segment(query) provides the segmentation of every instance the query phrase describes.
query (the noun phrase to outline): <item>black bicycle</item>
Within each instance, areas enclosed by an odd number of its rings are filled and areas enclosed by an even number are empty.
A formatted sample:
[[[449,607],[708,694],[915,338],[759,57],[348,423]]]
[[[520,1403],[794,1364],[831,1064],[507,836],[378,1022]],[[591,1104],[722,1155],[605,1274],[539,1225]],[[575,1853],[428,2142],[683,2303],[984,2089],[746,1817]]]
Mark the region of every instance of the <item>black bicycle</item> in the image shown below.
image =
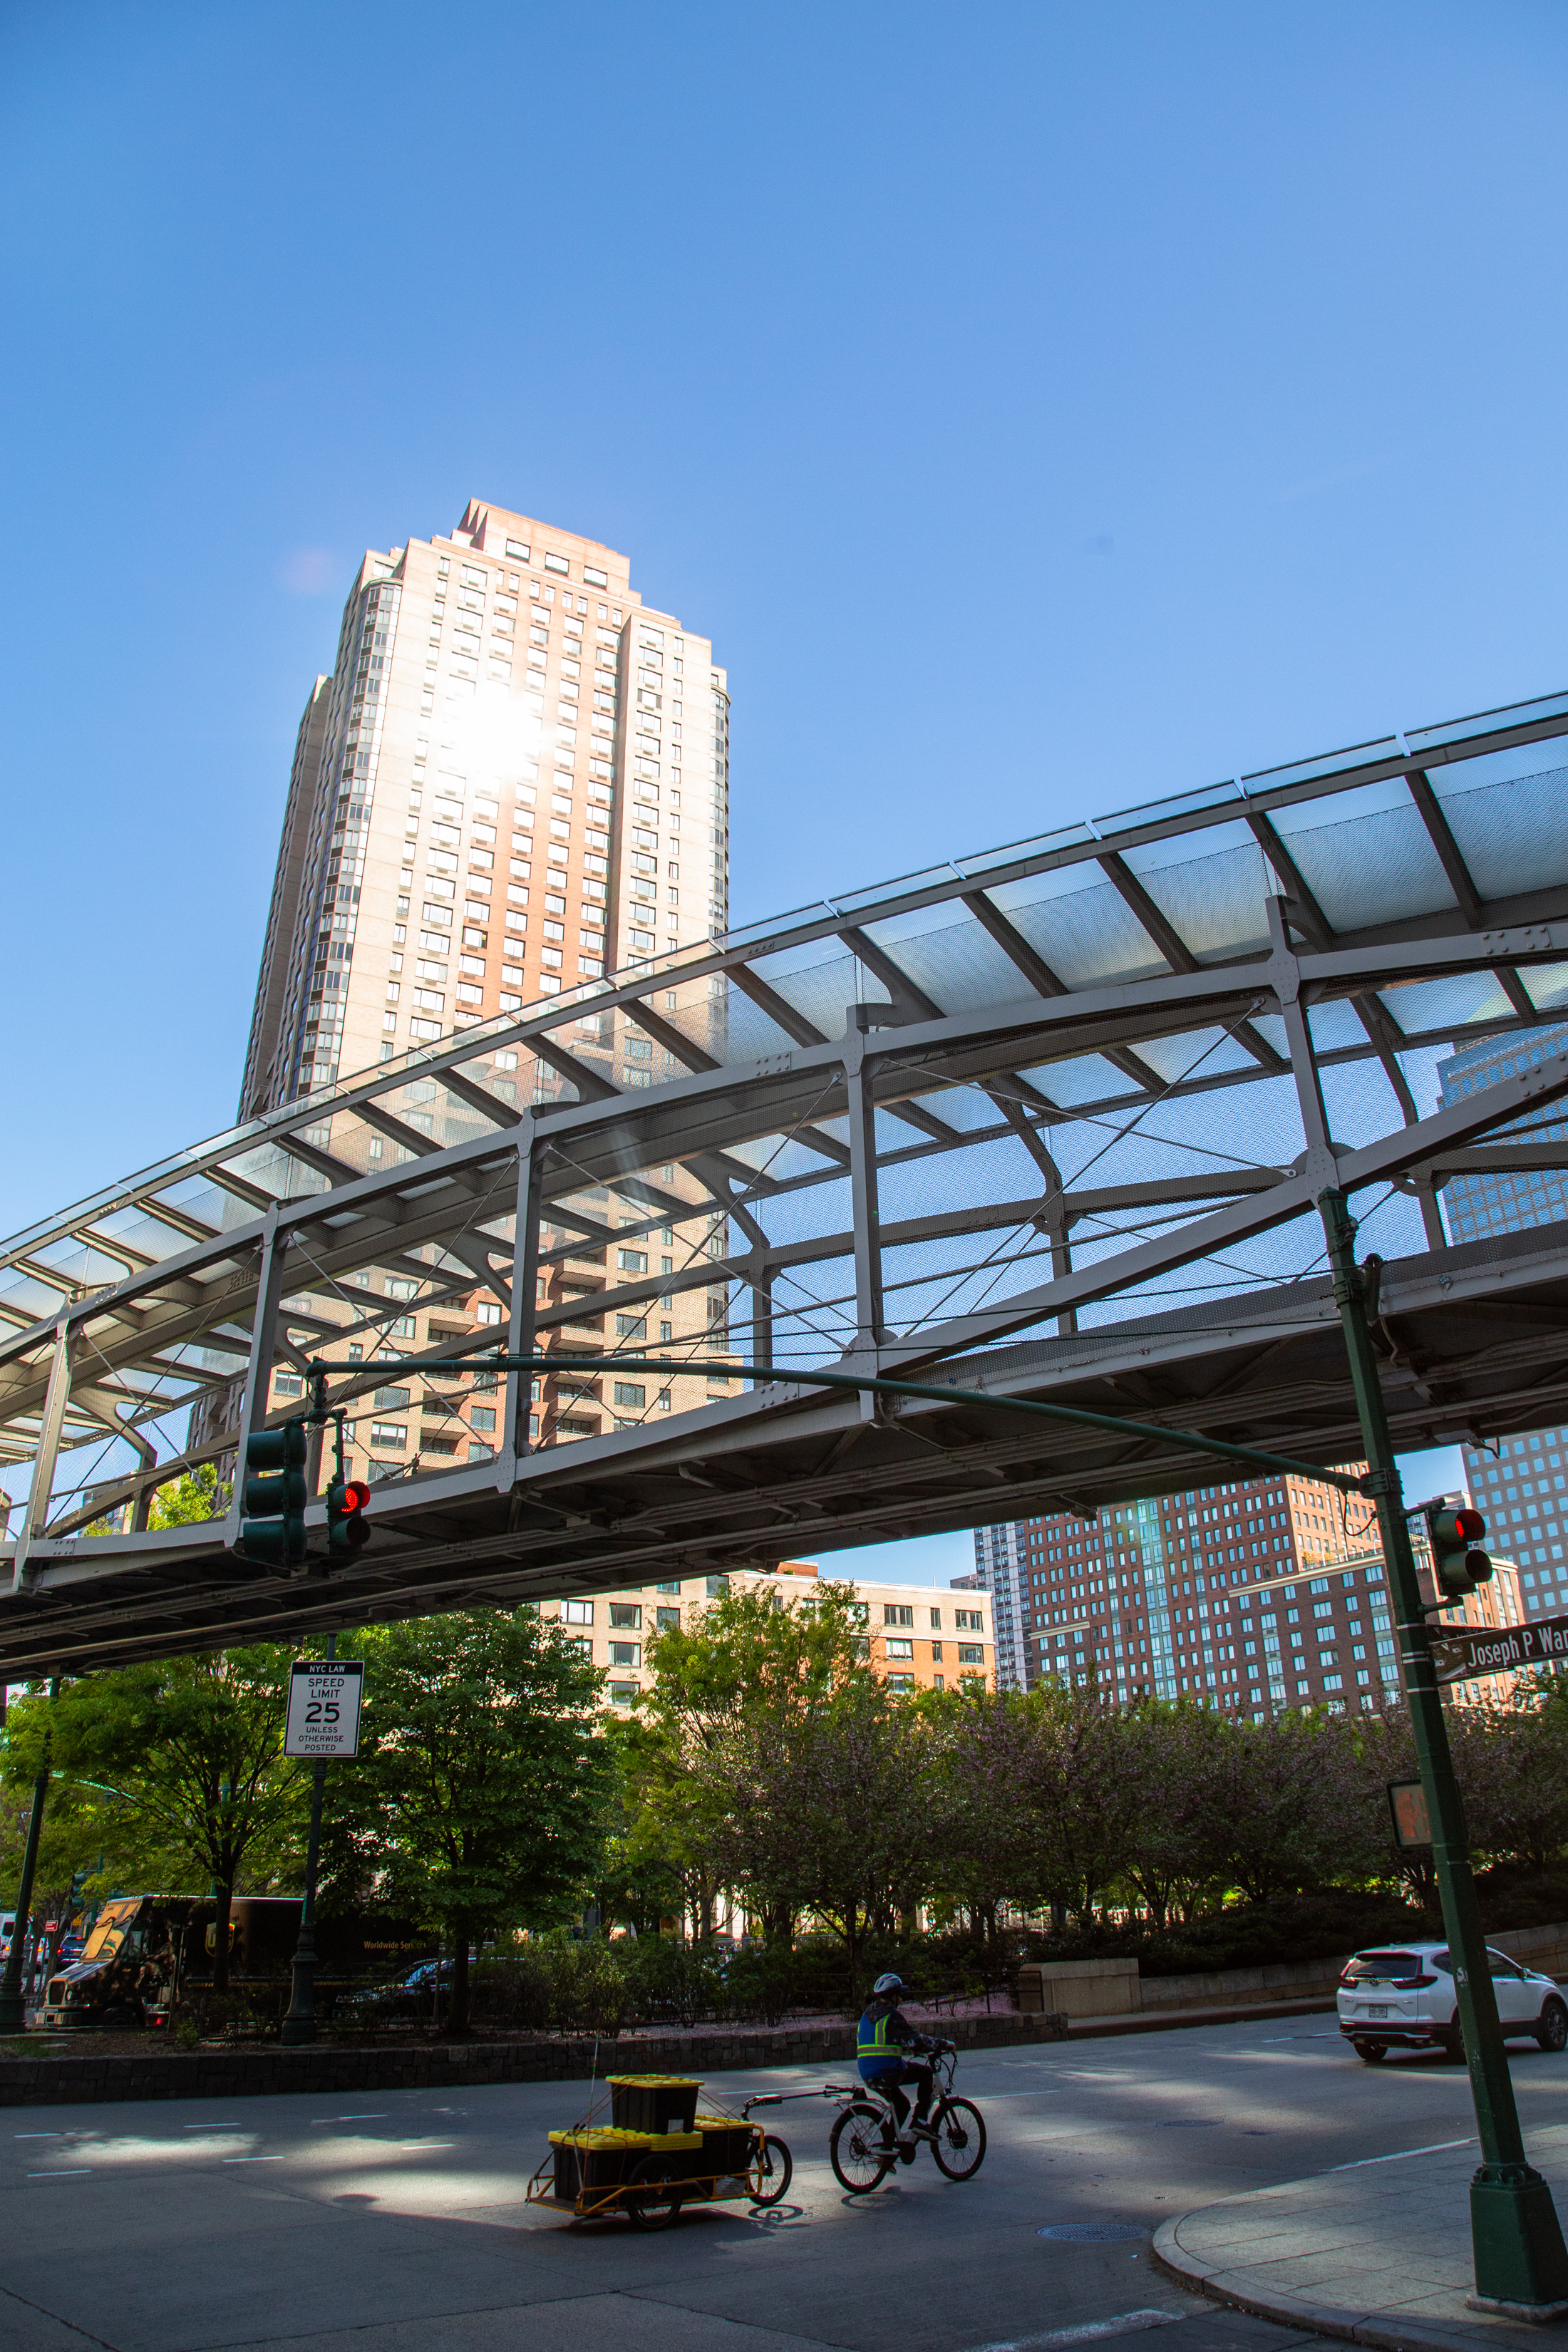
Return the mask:
[[[911,2163],[921,2143],[918,2137],[912,2147],[899,2147],[896,2111],[890,2100],[877,2092],[874,2083],[853,2085],[828,2085],[824,2095],[839,2100],[841,2109],[830,2133],[830,2157],[836,2178],[849,2195],[863,2195],[876,2189],[898,2162]],[[985,2125],[979,2110],[970,2100],[952,2094],[952,2083],[957,2053],[952,2042],[940,2042],[931,2054],[942,2084],[928,2119],[931,2134],[929,2143],[936,2164],[947,2179],[959,2183],[973,2178],[983,2162],[986,2147]]]

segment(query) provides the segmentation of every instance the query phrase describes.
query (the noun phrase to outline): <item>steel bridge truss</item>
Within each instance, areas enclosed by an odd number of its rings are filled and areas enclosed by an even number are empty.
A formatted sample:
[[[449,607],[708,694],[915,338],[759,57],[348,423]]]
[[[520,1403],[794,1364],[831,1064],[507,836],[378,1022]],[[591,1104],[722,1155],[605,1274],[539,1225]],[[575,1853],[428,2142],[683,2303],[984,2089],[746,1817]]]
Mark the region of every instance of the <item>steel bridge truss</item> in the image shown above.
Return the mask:
[[[303,1097],[51,1218],[0,1249],[0,1460],[34,1465],[0,1554],[0,1674],[10,1679],[250,1639],[290,1640],[372,1619],[647,1582],[1049,1509],[1079,1511],[1216,1475],[1192,1449],[987,1410],[985,1391],[1038,1397],[1330,1463],[1356,1455],[1355,1421],[1314,1203],[1331,1183],[1351,1190],[1384,1266],[1378,1319],[1390,1415],[1405,1447],[1568,1420],[1568,1225],[1451,1246],[1438,1199],[1448,1181],[1568,1168],[1568,1139],[1542,1112],[1568,1093],[1568,1057],[1510,1033],[1551,1027],[1568,1005],[1568,696],[1255,775],[924,873],[645,965]],[[434,1396],[473,1333],[429,1338],[429,1309],[479,1307],[508,1355],[583,1355],[578,1300],[542,1301],[542,1275],[603,1251],[603,1356],[584,1374],[618,1425],[574,1443],[531,1444],[528,1381],[506,1372],[494,1458],[416,1467],[374,1487],[372,1545],[341,1575],[247,1566],[229,1518],[150,1531],[146,1497],[182,1467],[228,1454],[270,1416],[275,1373],[331,1360],[333,1402],[368,1403],[394,1360],[417,1359]],[[663,1357],[675,1386],[721,1354],[952,1384],[963,1396],[896,1401],[716,1378],[705,1400],[671,1411],[658,1377],[616,1381],[619,1354]],[[1448,1108],[1421,1108],[1439,1055],[1494,1037],[1499,1059]],[[649,1312],[680,1290],[706,1295],[709,1333],[650,1351]],[[148,1430],[204,1398],[213,1435],[173,1461],[157,1461]],[[136,1466],[88,1490],[57,1483],[83,1445],[125,1444]],[[87,1532],[124,1503],[125,1532]],[[237,1426],[213,1402],[244,1389]]]

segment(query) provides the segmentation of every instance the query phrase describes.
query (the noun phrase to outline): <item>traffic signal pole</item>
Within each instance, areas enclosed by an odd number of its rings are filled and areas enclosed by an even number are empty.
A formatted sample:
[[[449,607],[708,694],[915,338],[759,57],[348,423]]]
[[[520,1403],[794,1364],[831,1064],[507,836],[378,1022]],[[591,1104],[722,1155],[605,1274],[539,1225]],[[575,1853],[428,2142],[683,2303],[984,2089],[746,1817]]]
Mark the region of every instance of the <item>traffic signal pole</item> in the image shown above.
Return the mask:
[[[319,1757],[312,1764],[312,1786],[305,1875],[299,1937],[293,1959],[290,2007],[281,2023],[280,2039],[284,2046],[302,2046],[315,2042],[314,1981],[318,1958],[315,1942],[315,1910],[327,1759]],[[327,1661],[335,1660],[336,1633],[328,1636]]]
[[[1378,1510],[1387,1576],[1396,1608],[1405,1695],[1432,1830],[1434,1864],[1453,1970],[1482,2159],[1471,2180],[1470,2201],[1475,2291],[1466,2301],[1476,2310],[1538,2322],[1568,2317],[1568,2259],[1549,2186],[1526,2160],[1479,1910],[1461,1804],[1431,1652],[1431,1643],[1366,1311],[1365,1278],[1354,1256],[1355,1224],[1344,1192],[1329,1187],[1319,1197],[1369,1472],[1363,1486]]]

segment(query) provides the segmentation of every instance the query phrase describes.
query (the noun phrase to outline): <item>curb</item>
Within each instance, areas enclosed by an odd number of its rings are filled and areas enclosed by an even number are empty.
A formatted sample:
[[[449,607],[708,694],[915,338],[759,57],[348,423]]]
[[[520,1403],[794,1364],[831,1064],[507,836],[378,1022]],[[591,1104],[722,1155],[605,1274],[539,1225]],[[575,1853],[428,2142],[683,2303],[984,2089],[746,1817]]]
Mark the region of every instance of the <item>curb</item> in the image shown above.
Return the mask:
[[[1494,2329],[1457,2325],[1451,2327],[1421,2321],[1399,2322],[1352,2308],[1310,2302],[1280,2292],[1268,2297],[1228,2285],[1224,2272],[1206,2268],[1180,2245],[1178,2233],[1184,2221],[1218,2206],[1241,2203],[1252,2197],[1277,2195],[1296,2183],[1284,2183],[1272,2189],[1247,2191],[1163,2223],[1153,2236],[1152,2256],[1154,2266],[1173,2282],[1215,2303],[1268,2321],[1373,2347],[1379,2352],[1471,2352],[1486,2338],[1503,2344],[1510,2340]],[[1536,2325],[1521,2321],[1521,2328],[1533,2336]]]
[[[1068,2020],[1066,2039],[1073,2040],[1172,2031],[1239,2022],[1292,2018],[1335,2012],[1337,2005],[1333,1996],[1272,2003],[1258,2002],[1208,2009],[1142,2013],[1130,2012],[1116,2018]]]

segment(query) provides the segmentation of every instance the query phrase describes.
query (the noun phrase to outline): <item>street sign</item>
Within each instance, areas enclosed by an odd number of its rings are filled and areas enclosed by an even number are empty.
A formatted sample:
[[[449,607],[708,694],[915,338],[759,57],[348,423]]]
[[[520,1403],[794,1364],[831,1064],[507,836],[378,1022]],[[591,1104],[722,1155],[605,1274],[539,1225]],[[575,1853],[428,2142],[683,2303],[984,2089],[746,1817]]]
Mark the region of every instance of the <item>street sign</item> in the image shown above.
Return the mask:
[[[1432,1626],[1432,1655],[1440,1684],[1517,1667],[1568,1664],[1568,1615],[1505,1628],[1468,1630]]]
[[[286,1757],[313,1759],[354,1757],[357,1753],[363,1669],[363,1661],[295,1661],[291,1667],[285,1741]]]

